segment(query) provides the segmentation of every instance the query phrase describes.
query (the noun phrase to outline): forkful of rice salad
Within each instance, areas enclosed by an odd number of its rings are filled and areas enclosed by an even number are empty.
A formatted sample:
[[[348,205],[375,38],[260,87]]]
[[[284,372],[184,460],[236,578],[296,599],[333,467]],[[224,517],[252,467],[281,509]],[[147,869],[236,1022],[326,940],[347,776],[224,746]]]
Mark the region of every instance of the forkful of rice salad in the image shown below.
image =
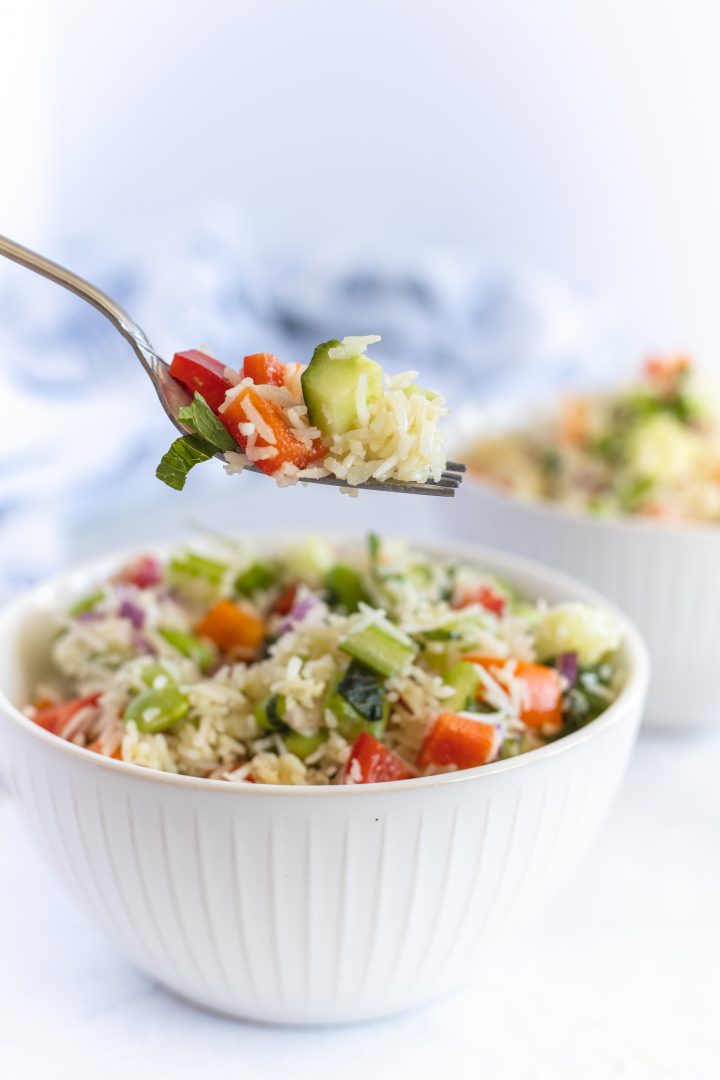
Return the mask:
[[[145,332],[115,300],[76,273],[8,238],[0,235],[0,254],[70,291],[102,313],[129,344],[152,382],[164,411],[181,433],[157,468],[157,477],[175,489],[182,489],[191,468],[213,457],[224,459],[228,472],[255,471],[273,477],[280,487],[300,482],[333,486],[354,494],[361,489],[453,497],[466,466],[445,460],[443,437],[437,425],[446,411],[441,395],[419,388],[414,371],[387,378],[379,364],[367,356],[367,348],[380,340],[379,336],[352,336],[319,344],[308,365],[285,364],[267,352],[245,357],[241,370],[235,370],[205,351],[193,349],[175,354],[170,365],[153,349]]]
[[[28,715],[40,727],[96,754],[152,769],[236,783],[311,785],[376,783],[474,768],[537,749],[590,723],[612,703],[623,683],[620,630],[611,614],[581,603],[547,604],[520,596],[510,586],[476,566],[429,556],[402,543],[370,537],[365,546],[310,538],[270,553],[240,543],[210,550],[180,549],[163,559],[150,555],[135,559],[58,614],[46,679],[36,687]]]
[[[388,377],[379,364],[367,355],[367,349],[381,340],[377,335],[330,340],[317,346],[309,364],[285,363],[269,352],[245,356],[240,370],[235,370],[207,352],[196,349],[175,353],[168,374],[193,395],[191,403],[178,408],[177,423],[185,432],[162,458],[156,476],[174,489],[183,489],[189,470],[202,461],[221,456],[229,474],[249,469],[272,477],[279,487],[308,482],[328,484],[354,494],[358,488],[452,496],[461,482],[464,465],[445,461],[444,438],[438,423],[447,412],[442,396],[416,385],[417,372],[412,371]]]

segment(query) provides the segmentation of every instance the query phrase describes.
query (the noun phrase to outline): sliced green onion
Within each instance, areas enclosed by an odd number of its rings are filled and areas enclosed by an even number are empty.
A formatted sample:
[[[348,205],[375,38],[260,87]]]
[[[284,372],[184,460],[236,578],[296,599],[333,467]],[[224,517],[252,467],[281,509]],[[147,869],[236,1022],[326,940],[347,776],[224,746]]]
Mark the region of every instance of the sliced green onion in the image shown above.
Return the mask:
[[[216,653],[208,642],[188,632],[173,628],[161,628],[158,632],[170,645],[183,655],[195,662],[202,672],[206,673],[212,669],[216,659]]]
[[[279,567],[276,563],[259,561],[252,564],[244,571],[239,574],[235,581],[235,592],[248,598],[258,591],[270,588],[277,580],[279,573]]]
[[[272,732],[283,732],[289,730],[285,721],[286,705],[285,698],[281,695],[271,695],[259,703],[254,710],[254,715],[260,728],[265,731]]]
[[[149,662],[142,667],[139,673],[139,683],[145,687],[160,689],[167,685],[174,685],[174,680],[167,671],[161,664],[153,662]],[[156,683],[160,680],[163,680],[158,687]]]
[[[134,721],[141,732],[148,733],[155,733],[164,731],[172,727],[186,716],[190,707],[189,699],[173,684],[157,689],[149,689],[133,699],[125,710],[125,722]]]
[[[358,610],[360,602],[370,603],[361,575],[353,568],[344,564],[335,564],[326,574],[324,580],[324,586],[330,595],[330,600],[333,605],[341,608],[350,615]]]
[[[226,564],[204,556],[188,551],[171,559],[168,569],[174,574],[186,578],[199,578],[207,581],[214,585],[221,585],[228,568]]]
[[[99,590],[75,602],[68,610],[69,616],[74,617],[88,612],[92,610],[105,598],[106,594],[104,590]]]
[[[288,752],[303,760],[313,753],[327,740],[328,734],[326,731],[320,731],[315,734],[309,736],[305,736],[291,730],[283,737],[286,748]]]

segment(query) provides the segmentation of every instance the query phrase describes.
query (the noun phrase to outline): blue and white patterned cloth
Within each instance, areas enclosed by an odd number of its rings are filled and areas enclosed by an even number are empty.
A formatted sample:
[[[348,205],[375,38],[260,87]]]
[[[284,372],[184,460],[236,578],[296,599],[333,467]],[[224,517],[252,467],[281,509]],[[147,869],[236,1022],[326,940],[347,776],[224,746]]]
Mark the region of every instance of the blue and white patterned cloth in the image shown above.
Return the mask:
[[[158,352],[169,357],[174,350],[204,344],[234,367],[248,351],[275,351],[286,359],[305,361],[318,341],[347,334],[381,333],[383,341],[376,354],[390,370],[419,369],[424,383],[444,391],[451,404],[498,395],[530,396],[576,374],[589,350],[594,321],[591,311],[567,290],[545,279],[435,253],[403,256],[338,248],[333,254],[298,258],[254,254],[243,229],[225,214],[170,236],[146,239],[143,251],[103,253],[85,243],[60,241],[48,247],[59,259],[97,283],[122,304],[144,328]],[[154,467],[173,436],[149,383],[126,344],[100,315],[71,295],[8,262],[0,268],[0,599],[63,564],[69,538],[91,510],[126,515],[157,492]]]

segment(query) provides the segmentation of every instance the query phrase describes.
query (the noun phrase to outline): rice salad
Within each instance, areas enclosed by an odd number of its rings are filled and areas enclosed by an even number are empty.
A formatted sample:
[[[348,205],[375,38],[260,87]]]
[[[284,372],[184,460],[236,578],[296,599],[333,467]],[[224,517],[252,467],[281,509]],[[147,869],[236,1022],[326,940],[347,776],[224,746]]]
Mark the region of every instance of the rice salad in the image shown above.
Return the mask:
[[[686,357],[649,359],[638,382],[608,393],[565,399],[560,409],[521,430],[479,440],[465,451],[470,468],[475,475],[524,498],[547,500],[566,508],[608,517],[627,515],[679,521],[720,522],[720,393],[718,387],[701,380]]]
[[[245,356],[241,371],[234,370],[200,349],[175,354],[169,371],[193,396],[192,404],[180,410],[179,418],[189,433],[175,441],[160,463],[156,475],[170,486],[181,490],[191,467],[218,454],[225,459],[228,474],[252,466],[273,477],[280,487],[306,480],[336,477],[350,490],[367,481],[417,483],[441,479],[446,460],[444,438],[438,424],[447,411],[440,394],[419,388],[415,370],[389,377],[366,350],[381,340],[377,335],[329,340],[315,348],[310,364],[285,363],[268,353]]]
[[[150,555],[137,558],[60,614],[49,657],[49,674],[37,688],[26,714],[46,730],[99,754],[166,772],[244,783],[314,785],[370,783],[473,767],[535,749],[590,722],[613,701],[622,684],[619,629],[610,615],[577,602],[550,606],[520,598],[506,584],[471,567],[432,559],[401,544],[370,537],[367,543],[340,548],[318,538],[290,545],[276,555],[259,554],[246,545],[229,541],[209,550],[180,549],[164,561]]]

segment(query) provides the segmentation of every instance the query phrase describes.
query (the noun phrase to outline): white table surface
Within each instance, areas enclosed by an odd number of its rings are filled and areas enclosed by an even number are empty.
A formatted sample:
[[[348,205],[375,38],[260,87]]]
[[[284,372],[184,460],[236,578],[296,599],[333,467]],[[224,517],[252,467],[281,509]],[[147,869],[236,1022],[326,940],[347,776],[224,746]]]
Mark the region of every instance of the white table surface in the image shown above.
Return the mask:
[[[199,1011],[168,994],[135,969],[83,916],[46,868],[8,795],[0,794],[0,1074],[3,1080],[54,1080],[246,1077],[261,1080],[291,1075],[296,1080],[327,1075],[343,1080],[368,1077],[482,1077],[491,1080],[608,1080],[612,1078],[701,1080],[720,1077],[720,727],[713,731],[682,736],[643,734],[610,820],[570,884],[530,929],[508,941],[470,986],[421,1011],[378,1023],[331,1029],[282,1029],[236,1022]],[[315,492],[301,505],[299,491],[265,501],[265,490],[249,486],[241,518],[252,521],[261,495],[264,526],[286,522],[362,530],[368,526],[426,536],[434,531],[429,499],[392,507],[384,495],[353,501]],[[139,509],[130,522],[100,522],[77,538],[75,555],[178,532],[188,515],[187,504],[164,502],[153,510]],[[216,504],[201,516],[215,527],[229,529],[238,511]]]

